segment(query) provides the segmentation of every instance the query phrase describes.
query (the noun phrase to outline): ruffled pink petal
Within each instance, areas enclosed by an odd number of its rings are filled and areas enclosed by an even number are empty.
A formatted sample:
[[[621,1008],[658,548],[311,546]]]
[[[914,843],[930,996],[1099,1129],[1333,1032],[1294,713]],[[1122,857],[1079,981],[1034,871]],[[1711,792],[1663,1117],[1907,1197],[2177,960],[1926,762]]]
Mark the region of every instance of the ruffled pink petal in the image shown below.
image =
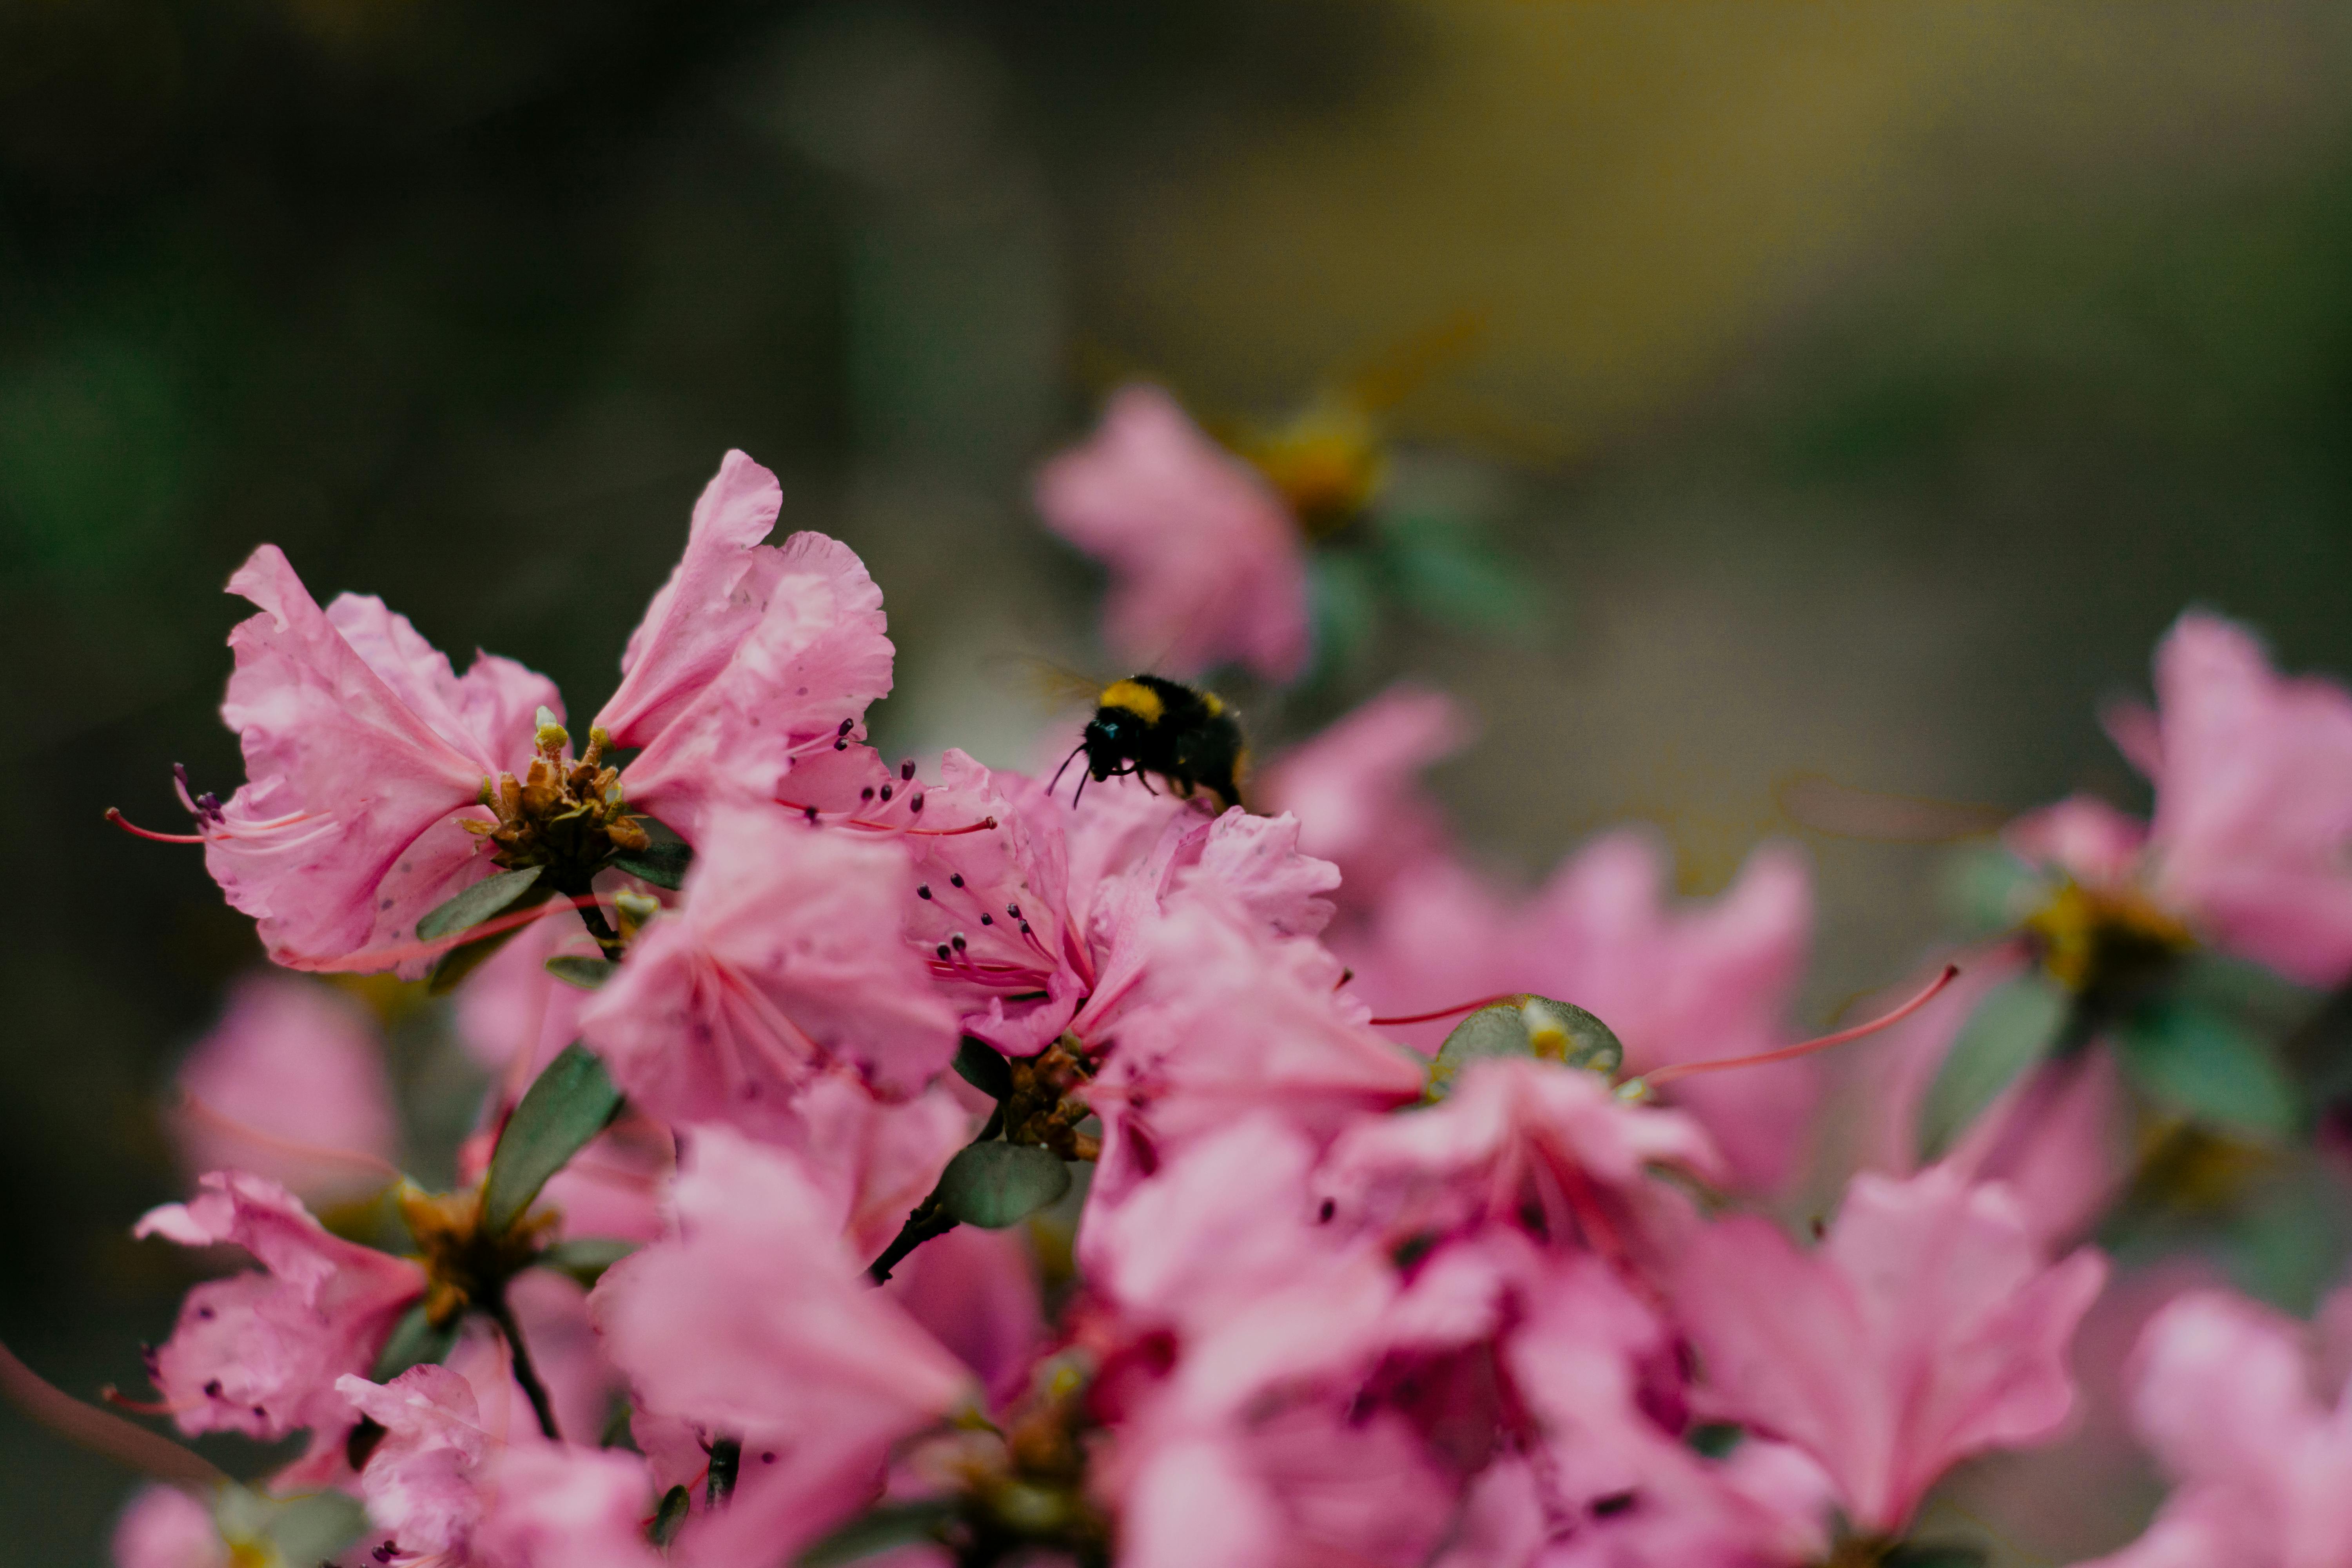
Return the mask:
[[[644,1460],[625,1453],[572,1447],[513,1449],[503,1458],[487,1513],[475,1527],[472,1539],[481,1559],[500,1568],[660,1568],[663,1559],[646,1541],[643,1522],[655,1509]]]
[[[765,612],[777,579],[785,569],[783,551],[762,544],[779,517],[782,495],[773,474],[740,451],[730,451],[695,504],[685,552],[627,641],[622,660],[624,679],[594,720],[622,747],[646,746],[725,669],[739,646]]]
[[[2017,817],[2002,830],[2002,841],[2014,854],[2033,864],[2053,868],[2092,888],[2108,889],[2128,885],[2148,837],[2145,824],[2091,795],[2075,795]]]
[[[410,1369],[384,1385],[353,1374],[341,1378],[339,1387],[354,1410],[387,1429],[362,1472],[360,1484],[373,1522],[392,1534],[404,1551],[425,1553],[461,1552],[485,1506],[480,1469],[492,1447],[473,1387],[463,1375],[441,1364],[424,1364]]]
[[[1305,852],[1337,865],[1344,879],[1337,895],[1349,910],[1370,910],[1402,867],[1446,849],[1452,838],[1441,811],[1416,785],[1420,772],[1469,742],[1474,726],[1461,707],[1442,692],[1408,683],[1395,686],[1284,756],[1263,774],[1255,789],[1263,807],[1297,816]]]
[[[115,1568],[229,1568],[229,1549],[218,1531],[209,1510],[194,1497],[176,1487],[151,1484],[142,1487],[120,1516],[111,1539],[111,1555]]]
[[[942,758],[939,784],[927,792],[925,816],[931,821],[995,819],[996,827],[982,832],[909,839],[913,879],[907,889],[908,933],[940,988],[960,1008],[961,1028],[1011,1056],[1034,1056],[1066,1029],[1093,979],[1093,958],[1082,926],[1072,919],[1064,821],[1070,808],[1020,774],[991,772],[958,750]]]
[[[339,1428],[350,1420],[336,1378],[369,1367],[401,1313],[424,1293],[425,1277],[418,1265],[333,1237],[274,1181],[232,1172],[206,1175],[199,1196],[185,1205],[165,1205],[142,1217],[132,1234],[161,1236],[186,1246],[236,1245],[254,1256],[267,1272],[247,1272],[198,1286],[189,1293],[171,1338],[154,1352],[150,1371],[184,1433],[230,1429],[269,1440],[303,1428]]]
[[[901,1264],[883,1289],[979,1379],[995,1407],[1024,1390],[1034,1359],[1048,1339],[1041,1293],[1026,1236],[1019,1231],[992,1231],[962,1226],[924,1244]]]
[[[2218,944],[2309,984],[2333,984],[2352,971],[2352,868],[2345,854],[2352,840],[2352,694],[2330,681],[2277,677],[2251,633],[2219,617],[2193,613],[2184,616],[2158,649],[2156,666],[2165,770],[2152,828],[2155,890],[2167,904],[2189,915]]]
[[[617,1263],[598,1285],[591,1307],[613,1356],[631,1379],[642,1415],[740,1436],[744,1475],[730,1510],[694,1529],[707,1539],[688,1550],[694,1560],[718,1562],[758,1538],[762,1550],[789,1554],[877,1492],[888,1445],[946,1415],[973,1391],[969,1373],[886,1296],[875,1291],[838,1234],[836,1203],[794,1155],[749,1142],[720,1127],[696,1130],[675,1191],[678,1235]]]
[[[484,845],[448,820],[472,805],[487,774],[508,761],[493,752],[472,723],[498,703],[470,700],[438,654],[375,601],[339,600],[339,609],[367,647],[356,647],[315,604],[275,546],[261,546],[231,580],[230,588],[263,608],[230,634],[237,662],[222,713],[241,738],[249,782],[225,805],[220,821],[205,826],[207,867],[234,906],[255,916],[274,960],[294,967],[315,967],[413,935],[414,921],[489,868]],[[497,669],[483,676],[480,693],[513,683]]]
[[[957,1042],[953,1011],[929,986],[920,961],[903,940],[901,900],[909,875],[904,849],[852,829],[815,826],[772,806],[728,809],[714,816],[684,890],[684,908],[657,919],[636,941],[627,962],[583,1012],[581,1028],[635,1101],[672,1122],[728,1120],[775,1137],[795,1095],[830,1063],[851,1063],[886,1094],[910,1094],[946,1066]]]
[[[2046,1267],[2030,1230],[1999,1187],[1973,1187],[1940,1165],[1902,1183],[1862,1174],[1822,1250],[1807,1257],[1764,1220],[1741,1217],[1708,1226],[1685,1246],[1676,1289],[1677,1306],[1725,1412],[1803,1447],[1829,1471],[1859,1528],[1898,1532],[1935,1479],[1958,1459],[1992,1448],[2021,1447],[2053,1434],[2074,1399],[2064,1355],[2074,1327],[2105,1280],[2105,1259],[2089,1248]]]
[[[652,736],[625,771],[623,785],[631,805],[647,812],[700,846],[703,819],[717,802],[763,802],[790,797],[783,781],[798,758],[834,752],[837,742],[862,740],[865,710],[891,689],[893,656],[880,592],[854,552],[825,535],[794,533],[778,552],[761,616],[739,637],[726,664]]]
[[[1267,679],[1286,683],[1303,669],[1308,650],[1307,586],[1303,541],[1284,503],[1255,471],[1209,440],[1161,389],[1139,384],[1115,393],[1092,439],[1046,463],[1036,479],[1036,503],[1048,526],[1110,568],[1114,584],[1105,616],[1105,637],[1127,662],[1189,679],[1228,662],[1243,664]]]
[[[1371,1031],[1335,994],[1342,977],[1337,961],[1308,938],[1273,938],[1253,929],[1249,916],[1199,889],[1177,896],[1154,926],[1134,999],[1117,1020],[1108,1064],[1087,1094],[1103,1117],[1108,1137],[1094,1192],[1112,1201],[1163,1155],[1250,1109],[1266,1109],[1326,1139],[1354,1115],[1410,1103],[1423,1091],[1424,1071],[1412,1057]]]
[[[1784,1017],[1801,979],[1811,935],[1812,909],[1809,873],[1801,855],[1785,845],[1757,848],[1729,889],[1712,903],[1677,908],[1668,900],[1668,865],[1662,847],[1649,835],[1622,831],[1597,839],[1559,869],[1521,921],[1515,947],[1519,978],[1506,987],[1557,997],[1595,1012],[1617,1034],[1626,1048],[1626,1071],[1638,1074],[1668,1064],[1757,1054],[1788,1041]],[[1704,1124],[1738,1180],[1754,1188],[1773,1190],[1789,1177],[1803,1150],[1820,1090],[1818,1063],[1800,1060],[1696,1079],[1675,1086],[1673,1098]]]

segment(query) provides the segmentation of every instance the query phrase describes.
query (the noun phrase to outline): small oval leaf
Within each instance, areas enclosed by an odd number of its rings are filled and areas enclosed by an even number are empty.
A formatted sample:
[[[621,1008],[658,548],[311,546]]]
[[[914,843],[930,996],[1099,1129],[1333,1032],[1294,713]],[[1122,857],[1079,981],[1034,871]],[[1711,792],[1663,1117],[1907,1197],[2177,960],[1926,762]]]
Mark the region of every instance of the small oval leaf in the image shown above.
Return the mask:
[[[491,1158],[483,1191],[483,1220],[494,1235],[507,1230],[523,1215],[544,1184],[573,1154],[604,1130],[618,1113],[623,1100],[599,1058],[576,1041],[551,1060],[524,1094],[501,1133]]]
[[[415,1365],[440,1363],[455,1346],[457,1326],[454,1321],[446,1328],[435,1328],[427,1319],[425,1305],[421,1300],[402,1316],[379,1354],[371,1373],[372,1382],[385,1384]]]
[[[551,976],[579,989],[593,991],[602,986],[619,967],[614,961],[597,957],[568,954],[551,957],[544,962],[544,968]]]
[[[1071,1177],[1065,1161],[1044,1148],[995,1142],[969,1144],[950,1162],[939,1183],[936,1195],[942,1212],[959,1221],[991,1229],[1003,1228],[1060,1199],[1071,1185]]]
[[[972,1037],[966,1036],[961,1040],[953,1064],[956,1073],[975,1089],[999,1101],[1008,1099],[1013,1090],[1007,1058],[993,1047]]]
[[[2175,999],[2141,1008],[2116,1033],[2120,1059],[2127,1076],[2141,1091],[2160,1103],[2211,1124],[2264,1137],[2280,1137],[2294,1131],[2298,1115],[2294,1092],[2264,1042],[2219,1011]]]
[[[1918,1131],[1922,1160],[1939,1160],[1957,1138],[2021,1073],[2049,1054],[2058,1039],[2073,1003],[2067,993],[2037,971],[2021,975],[1990,992],[1961,1027],[1921,1105]]]
[[[1441,1100],[1450,1092],[1460,1072],[1474,1061],[1504,1058],[1539,1058],[1612,1076],[1622,1066],[1622,1045],[1605,1023],[1584,1008],[1547,997],[1524,994],[1476,1009],[1454,1028],[1430,1068],[1429,1098]]]
[[[667,891],[679,889],[695,858],[691,847],[679,839],[651,842],[645,849],[621,852],[610,859],[609,866]]]
[[[415,934],[422,941],[431,941],[473,927],[506,910],[538,882],[543,868],[534,867],[497,873],[474,884],[417,920]]]

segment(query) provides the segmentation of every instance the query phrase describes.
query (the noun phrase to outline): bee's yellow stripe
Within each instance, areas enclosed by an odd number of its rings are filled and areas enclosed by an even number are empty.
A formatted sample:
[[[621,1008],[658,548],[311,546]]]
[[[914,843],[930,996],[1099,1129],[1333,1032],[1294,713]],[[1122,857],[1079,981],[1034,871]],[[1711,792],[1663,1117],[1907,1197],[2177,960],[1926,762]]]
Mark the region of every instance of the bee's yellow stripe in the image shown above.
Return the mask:
[[[1097,705],[1107,708],[1121,709],[1134,713],[1148,725],[1158,723],[1165,712],[1160,696],[1149,687],[1131,679],[1123,679],[1112,684],[1102,692]]]

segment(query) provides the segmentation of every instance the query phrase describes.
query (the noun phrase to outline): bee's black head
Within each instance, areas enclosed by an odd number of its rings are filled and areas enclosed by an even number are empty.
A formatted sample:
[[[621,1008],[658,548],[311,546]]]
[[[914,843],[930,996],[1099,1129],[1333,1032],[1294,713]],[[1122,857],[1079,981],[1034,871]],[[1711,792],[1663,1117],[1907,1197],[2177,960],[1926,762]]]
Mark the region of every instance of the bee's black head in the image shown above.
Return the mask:
[[[1134,759],[1142,732],[1148,727],[1141,717],[1123,708],[1101,708],[1084,731],[1083,744],[1091,777],[1099,783]]]

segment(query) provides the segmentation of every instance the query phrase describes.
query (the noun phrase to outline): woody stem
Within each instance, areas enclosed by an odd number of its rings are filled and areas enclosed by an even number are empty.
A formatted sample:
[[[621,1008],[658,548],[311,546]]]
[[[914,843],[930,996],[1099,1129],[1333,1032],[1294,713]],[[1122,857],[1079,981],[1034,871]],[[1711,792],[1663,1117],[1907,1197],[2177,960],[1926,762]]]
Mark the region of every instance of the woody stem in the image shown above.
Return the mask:
[[[514,1374],[530,1404],[543,1435],[553,1442],[561,1439],[550,1396],[529,1354],[522,1333],[501,1291],[494,1295],[484,1308],[499,1328],[509,1347]]]

